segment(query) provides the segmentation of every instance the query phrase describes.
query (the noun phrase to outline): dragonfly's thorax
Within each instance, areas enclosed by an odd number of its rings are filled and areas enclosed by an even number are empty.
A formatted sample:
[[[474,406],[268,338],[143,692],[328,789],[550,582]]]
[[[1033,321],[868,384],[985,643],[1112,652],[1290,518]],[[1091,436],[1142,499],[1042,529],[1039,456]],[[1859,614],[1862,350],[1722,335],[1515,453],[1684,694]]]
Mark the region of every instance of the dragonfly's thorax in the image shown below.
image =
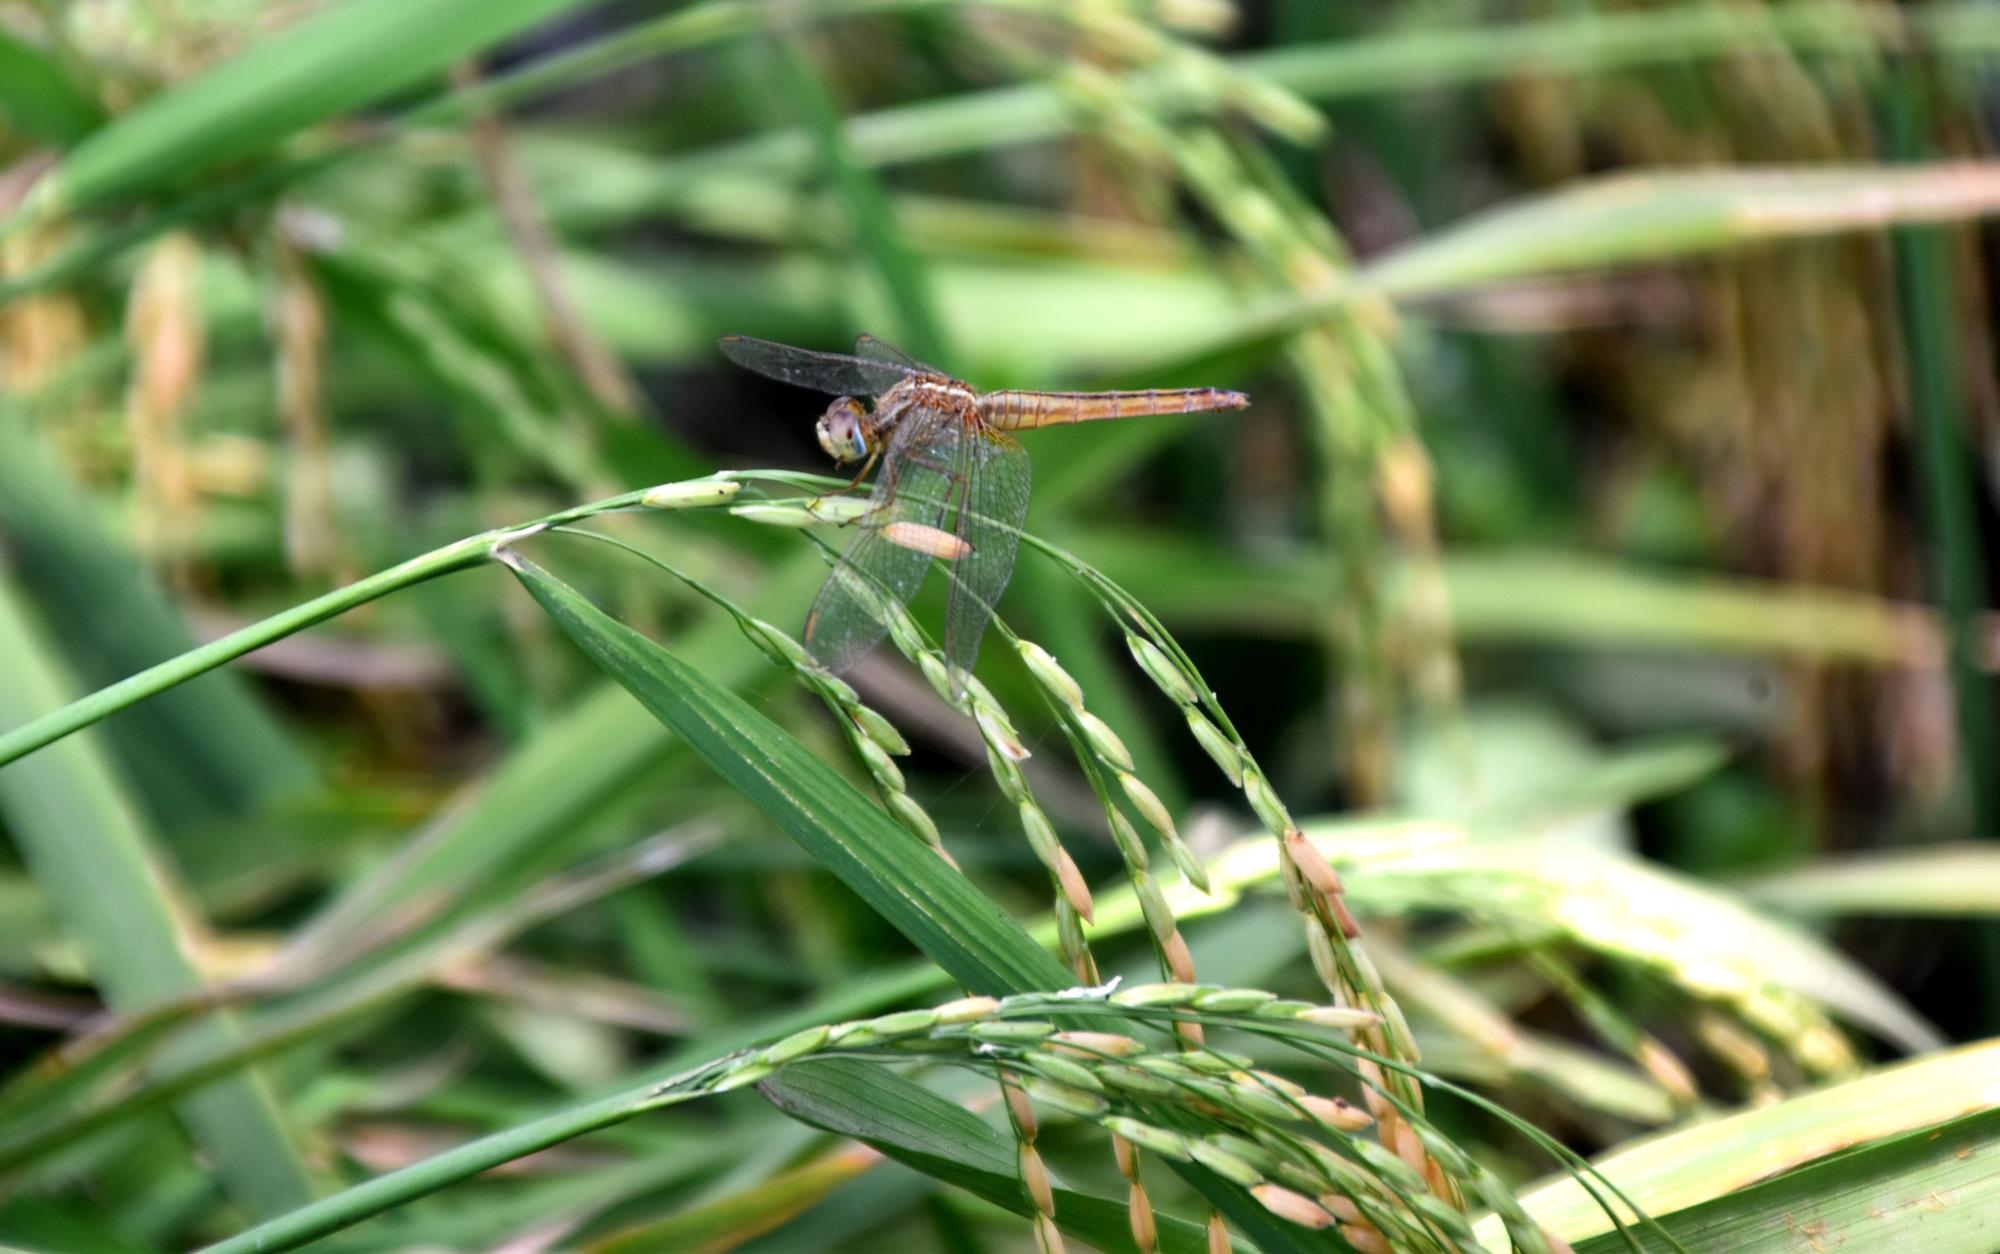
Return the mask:
[[[881,396],[869,420],[871,441],[886,441],[909,414],[919,411],[939,412],[968,423],[978,422],[978,394],[965,383],[940,374],[907,376]]]

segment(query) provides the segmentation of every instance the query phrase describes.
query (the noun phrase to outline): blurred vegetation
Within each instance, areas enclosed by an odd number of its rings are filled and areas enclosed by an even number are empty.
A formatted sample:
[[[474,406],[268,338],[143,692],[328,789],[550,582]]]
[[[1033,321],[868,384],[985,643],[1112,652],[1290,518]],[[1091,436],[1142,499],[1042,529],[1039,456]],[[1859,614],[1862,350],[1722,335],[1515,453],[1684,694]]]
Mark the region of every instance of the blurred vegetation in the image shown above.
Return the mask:
[[[1348,5],[1292,0],[704,0],[678,5],[552,0],[0,0],[0,832],[0,1243],[42,1251],[222,1248],[1176,1250],[1993,1248],[2000,815],[1989,581],[1995,494],[1991,131],[2000,12],[1956,0]],[[1253,408],[1030,433],[1037,478],[1024,553],[967,692],[943,675],[936,576],[875,655],[836,679],[801,652],[797,630],[843,531],[823,524],[814,396],[730,368],[713,346],[727,332],[840,351],[869,331],[982,388],[1238,387]]]

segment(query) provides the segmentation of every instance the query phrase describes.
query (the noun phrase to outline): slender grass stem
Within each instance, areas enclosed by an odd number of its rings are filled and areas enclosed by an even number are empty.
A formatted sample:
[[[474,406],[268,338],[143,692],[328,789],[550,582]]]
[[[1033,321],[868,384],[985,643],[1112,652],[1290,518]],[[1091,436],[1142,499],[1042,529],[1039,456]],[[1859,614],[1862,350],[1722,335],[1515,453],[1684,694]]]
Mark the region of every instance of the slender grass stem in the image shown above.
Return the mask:
[[[502,528],[461,539],[276,614],[139,672],[0,736],[0,768],[139,702],[290,635],[389,594],[488,560],[493,546],[521,533],[635,505],[643,494],[634,491],[559,512],[520,528]]]

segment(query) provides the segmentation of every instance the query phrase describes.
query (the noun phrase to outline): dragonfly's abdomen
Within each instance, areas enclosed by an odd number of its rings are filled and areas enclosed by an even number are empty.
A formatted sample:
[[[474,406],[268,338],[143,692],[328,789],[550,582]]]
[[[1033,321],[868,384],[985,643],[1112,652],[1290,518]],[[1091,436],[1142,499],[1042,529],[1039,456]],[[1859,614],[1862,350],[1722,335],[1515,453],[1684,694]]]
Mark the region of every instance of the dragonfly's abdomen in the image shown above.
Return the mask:
[[[979,397],[979,412],[988,424],[999,429],[1021,429],[1118,418],[1245,408],[1250,401],[1243,393],[1212,388],[1104,392],[1051,392],[999,391]]]

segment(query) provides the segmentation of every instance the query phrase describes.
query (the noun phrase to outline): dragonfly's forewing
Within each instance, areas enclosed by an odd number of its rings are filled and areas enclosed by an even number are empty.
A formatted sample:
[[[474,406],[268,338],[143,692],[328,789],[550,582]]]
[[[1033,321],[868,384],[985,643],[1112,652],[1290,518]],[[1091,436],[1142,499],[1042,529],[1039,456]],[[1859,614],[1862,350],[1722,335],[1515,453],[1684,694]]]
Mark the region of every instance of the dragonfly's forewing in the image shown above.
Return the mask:
[[[934,374],[943,373],[932,367],[918,361],[902,350],[869,334],[864,334],[857,337],[854,356],[863,360],[900,366],[908,372]]]
[[[954,519],[957,534],[970,548],[947,567],[951,578],[945,639],[947,657],[957,671],[970,674],[990,617],[1010,579],[1028,506],[1032,468],[1026,451],[1006,434],[976,428],[963,428],[955,448],[959,492]]]
[[[879,396],[914,371],[913,367],[892,361],[874,361],[837,354],[818,352],[745,336],[729,335],[719,341],[720,350],[735,363],[776,380],[837,395]]]
[[[815,659],[836,672],[846,669],[886,634],[885,604],[901,606],[916,593],[932,560],[931,551],[896,543],[884,530],[898,523],[949,532],[949,512],[961,433],[958,421],[934,411],[919,409],[905,413],[887,450],[870,499],[870,507],[809,612],[804,639]]]

